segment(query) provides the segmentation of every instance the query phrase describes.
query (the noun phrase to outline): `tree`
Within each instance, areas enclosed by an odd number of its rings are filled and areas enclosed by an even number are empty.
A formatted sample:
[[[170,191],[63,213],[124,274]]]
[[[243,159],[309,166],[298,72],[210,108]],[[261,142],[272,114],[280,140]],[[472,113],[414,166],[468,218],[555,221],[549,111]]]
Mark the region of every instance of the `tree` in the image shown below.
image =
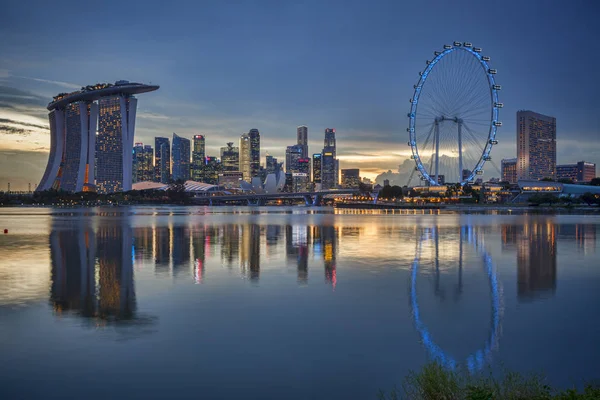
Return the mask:
[[[590,192],[586,192],[580,196],[580,199],[584,202],[589,206],[590,206],[594,204],[600,204],[600,199],[596,197],[597,196]]]
[[[562,179],[558,179],[559,184],[560,183],[567,184],[573,184],[573,180],[569,178],[560,178]]]
[[[545,177],[541,179],[540,180],[540,181],[545,182],[555,182],[555,180],[549,177]]]
[[[532,195],[529,199],[529,202],[534,205],[538,205],[547,204],[551,205],[558,202],[559,198],[555,195],[549,193],[545,193],[543,194],[536,194]]]
[[[590,183],[593,186],[600,186],[600,177],[596,177],[592,179]]]

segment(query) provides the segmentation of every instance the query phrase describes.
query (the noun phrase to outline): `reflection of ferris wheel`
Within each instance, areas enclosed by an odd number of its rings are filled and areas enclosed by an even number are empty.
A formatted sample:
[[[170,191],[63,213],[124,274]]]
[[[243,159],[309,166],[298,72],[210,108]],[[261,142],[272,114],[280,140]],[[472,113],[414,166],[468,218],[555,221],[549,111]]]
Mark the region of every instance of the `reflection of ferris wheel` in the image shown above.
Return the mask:
[[[496,70],[489,67],[490,57],[482,56],[480,48],[473,47],[471,43],[454,42],[454,45],[445,45],[443,51],[434,53],[435,57],[420,74],[420,79],[415,86],[409,114],[409,142],[412,152],[411,158],[415,160],[416,165],[415,170],[420,173],[421,179],[432,185],[439,185],[442,181],[441,174],[446,182],[459,182],[463,185],[473,180],[476,175],[482,175],[485,162],[491,160],[490,153],[493,145],[497,144],[496,131],[501,124],[498,118],[499,110],[503,105],[498,102],[498,92],[501,88],[495,81]]]
[[[501,330],[503,309],[502,291],[500,282],[498,281],[491,257],[485,249],[482,238],[475,234],[471,228],[463,225],[460,229],[459,250],[459,285],[462,291],[463,243],[465,242],[471,245],[476,252],[481,256],[484,269],[488,277],[491,295],[491,315],[489,336],[481,348],[475,351],[466,358],[465,364],[469,371],[473,372],[484,367],[486,362],[490,359],[492,351],[497,348]],[[431,333],[423,321],[418,301],[417,284],[418,271],[422,262],[423,248],[428,244],[432,244],[435,250],[435,259],[436,269],[439,268],[439,235],[438,228],[430,229],[425,229],[417,240],[416,254],[411,268],[410,291],[410,304],[414,323],[423,344],[433,359],[445,367],[451,369],[457,368],[460,364],[435,342]]]

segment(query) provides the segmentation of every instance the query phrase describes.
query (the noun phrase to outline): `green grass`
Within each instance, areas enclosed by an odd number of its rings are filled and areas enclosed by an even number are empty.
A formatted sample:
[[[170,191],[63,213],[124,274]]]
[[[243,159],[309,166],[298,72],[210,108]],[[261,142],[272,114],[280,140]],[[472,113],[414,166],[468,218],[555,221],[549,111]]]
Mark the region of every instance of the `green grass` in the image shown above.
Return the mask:
[[[552,388],[547,384],[544,376],[537,374],[521,374],[514,372],[505,372],[499,379],[491,375],[486,376],[480,375],[473,376],[466,373],[451,371],[436,363],[426,364],[419,372],[410,372],[404,379],[401,389],[395,388],[388,393],[381,391],[377,397],[381,400],[397,400],[401,399],[420,400],[540,400],[583,400],[600,399],[600,388],[589,385],[581,392],[574,389],[559,391]]]

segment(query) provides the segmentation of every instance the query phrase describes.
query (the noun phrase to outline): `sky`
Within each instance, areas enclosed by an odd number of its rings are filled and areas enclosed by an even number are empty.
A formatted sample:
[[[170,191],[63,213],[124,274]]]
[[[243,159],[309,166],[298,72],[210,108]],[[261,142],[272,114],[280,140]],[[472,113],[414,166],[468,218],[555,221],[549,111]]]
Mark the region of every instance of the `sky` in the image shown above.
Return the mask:
[[[153,145],[155,136],[171,136],[173,132],[188,138],[195,134],[206,134],[208,155],[216,155],[228,141],[237,143],[241,134],[254,127],[261,131],[261,157],[268,153],[284,160],[285,146],[295,144],[297,125],[308,125],[310,154],[322,150],[325,127],[336,128],[338,153],[341,168],[360,168],[362,176],[373,178],[385,171],[406,173],[413,168],[407,145],[407,117],[414,86],[434,51],[454,41],[470,41],[492,59],[491,66],[498,70],[497,82],[502,85],[499,143],[492,151],[493,160],[516,157],[516,110],[528,109],[557,118],[558,164],[583,160],[600,163],[600,125],[598,121],[600,84],[595,76],[600,60],[600,4],[595,1],[512,0],[504,1],[351,1],[142,1],[62,2],[4,0],[0,6],[0,186],[1,190],[10,182],[12,190],[26,190],[28,183],[38,184],[46,166],[50,141],[46,105],[56,93],[73,91],[87,84],[124,80],[161,85],[159,91],[139,95],[135,141]],[[492,167],[486,168],[486,179],[500,174]]]

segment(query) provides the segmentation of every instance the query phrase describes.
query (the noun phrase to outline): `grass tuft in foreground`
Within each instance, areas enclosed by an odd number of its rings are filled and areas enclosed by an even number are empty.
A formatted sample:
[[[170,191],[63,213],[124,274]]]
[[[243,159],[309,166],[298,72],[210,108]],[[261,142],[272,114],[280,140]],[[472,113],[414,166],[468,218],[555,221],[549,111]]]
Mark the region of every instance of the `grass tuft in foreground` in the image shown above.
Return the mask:
[[[420,400],[555,400],[600,400],[600,387],[586,386],[583,392],[572,389],[564,391],[553,390],[545,381],[544,376],[537,374],[529,374],[525,375],[514,372],[507,372],[499,379],[492,376],[472,376],[454,371],[449,371],[436,362],[425,365],[419,372],[412,372],[405,378],[401,389],[394,388],[390,393],[380,392],[378,398],[382,400],[397,400],[401,399]]]

